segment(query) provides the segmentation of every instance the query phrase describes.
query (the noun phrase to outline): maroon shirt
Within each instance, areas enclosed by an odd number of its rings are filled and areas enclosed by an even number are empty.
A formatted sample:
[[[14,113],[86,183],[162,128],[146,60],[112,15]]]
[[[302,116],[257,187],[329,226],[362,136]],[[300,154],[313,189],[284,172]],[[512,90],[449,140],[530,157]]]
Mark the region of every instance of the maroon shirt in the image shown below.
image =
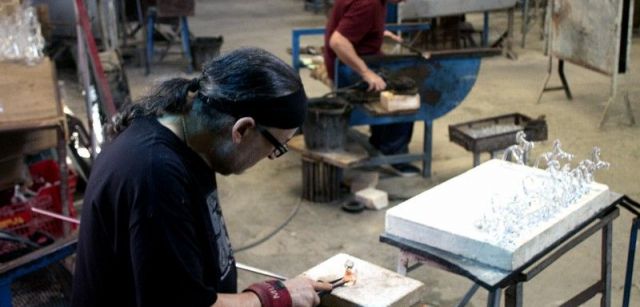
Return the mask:
[[[357,54],[362,56],[377,54],[381,53],[381,49],[385,27],[386,0],[336,0],[331,15],[326,25],[324,57],[325,63],[329,77],[334,81],[334,67],[337,56],[333,50],[329,47],[329,40],[334,31],[337,31],[349,40],[353,45]]]

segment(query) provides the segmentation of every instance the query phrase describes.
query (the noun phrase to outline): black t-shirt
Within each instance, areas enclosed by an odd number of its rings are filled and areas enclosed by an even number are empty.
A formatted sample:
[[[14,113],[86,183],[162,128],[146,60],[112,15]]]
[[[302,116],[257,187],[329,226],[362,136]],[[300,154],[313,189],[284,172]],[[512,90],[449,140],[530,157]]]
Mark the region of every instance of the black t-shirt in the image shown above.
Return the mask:
[[[210,306],[217,300],[217,293],[237,293],[237,273],[232,249],[219,205],[214,173],[200,156],[154,118],[138,118],[104,150],[95,161],[85,195],[73,287],[72,307],[91,306]]]

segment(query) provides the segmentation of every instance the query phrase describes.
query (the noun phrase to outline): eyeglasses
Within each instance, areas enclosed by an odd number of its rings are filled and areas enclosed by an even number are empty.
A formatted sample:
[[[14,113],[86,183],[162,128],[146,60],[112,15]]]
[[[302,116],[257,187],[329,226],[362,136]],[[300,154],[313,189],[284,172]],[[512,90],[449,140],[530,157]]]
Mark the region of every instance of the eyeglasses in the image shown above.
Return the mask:
[[[256,125],[256,127],[261,134],[275,147],[271,154],[269,155],[273,157],[273,158],[277,158],[283,155],[288,152],[288,148],[285,143],[284,145],[274,137],[267,129],[260,125]]]

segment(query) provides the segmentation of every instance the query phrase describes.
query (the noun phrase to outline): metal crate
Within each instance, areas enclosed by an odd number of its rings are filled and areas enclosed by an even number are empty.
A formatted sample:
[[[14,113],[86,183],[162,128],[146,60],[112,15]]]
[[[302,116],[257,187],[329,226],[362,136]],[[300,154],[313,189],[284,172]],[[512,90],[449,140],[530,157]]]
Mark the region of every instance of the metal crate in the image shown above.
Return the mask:
[[[548,135],[547,125],[544,116],[541,116],[535,120],[525,115],[518,113],[512,113],[498,116],[466,122],[449,126],[449,135],[450,141],[455,143],[476,154],[484,152],[492,153],[496,151],[503,150],[516,143],[515,138],[517,131],[525,131],[528,141],[542,141],[547,139]]]

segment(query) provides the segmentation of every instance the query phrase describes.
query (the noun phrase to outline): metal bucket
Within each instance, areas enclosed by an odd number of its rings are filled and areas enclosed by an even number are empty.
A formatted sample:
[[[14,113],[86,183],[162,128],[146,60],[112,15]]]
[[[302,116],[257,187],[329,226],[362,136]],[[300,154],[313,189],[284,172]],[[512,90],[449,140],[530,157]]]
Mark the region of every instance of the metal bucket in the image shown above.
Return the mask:
[[[346,143],[346,138],[351,108],[347,101],[339,97],[310,98],[305,121],[303,125],[304,138],[307,149],[317,151],[327,151],[344,150]]]

